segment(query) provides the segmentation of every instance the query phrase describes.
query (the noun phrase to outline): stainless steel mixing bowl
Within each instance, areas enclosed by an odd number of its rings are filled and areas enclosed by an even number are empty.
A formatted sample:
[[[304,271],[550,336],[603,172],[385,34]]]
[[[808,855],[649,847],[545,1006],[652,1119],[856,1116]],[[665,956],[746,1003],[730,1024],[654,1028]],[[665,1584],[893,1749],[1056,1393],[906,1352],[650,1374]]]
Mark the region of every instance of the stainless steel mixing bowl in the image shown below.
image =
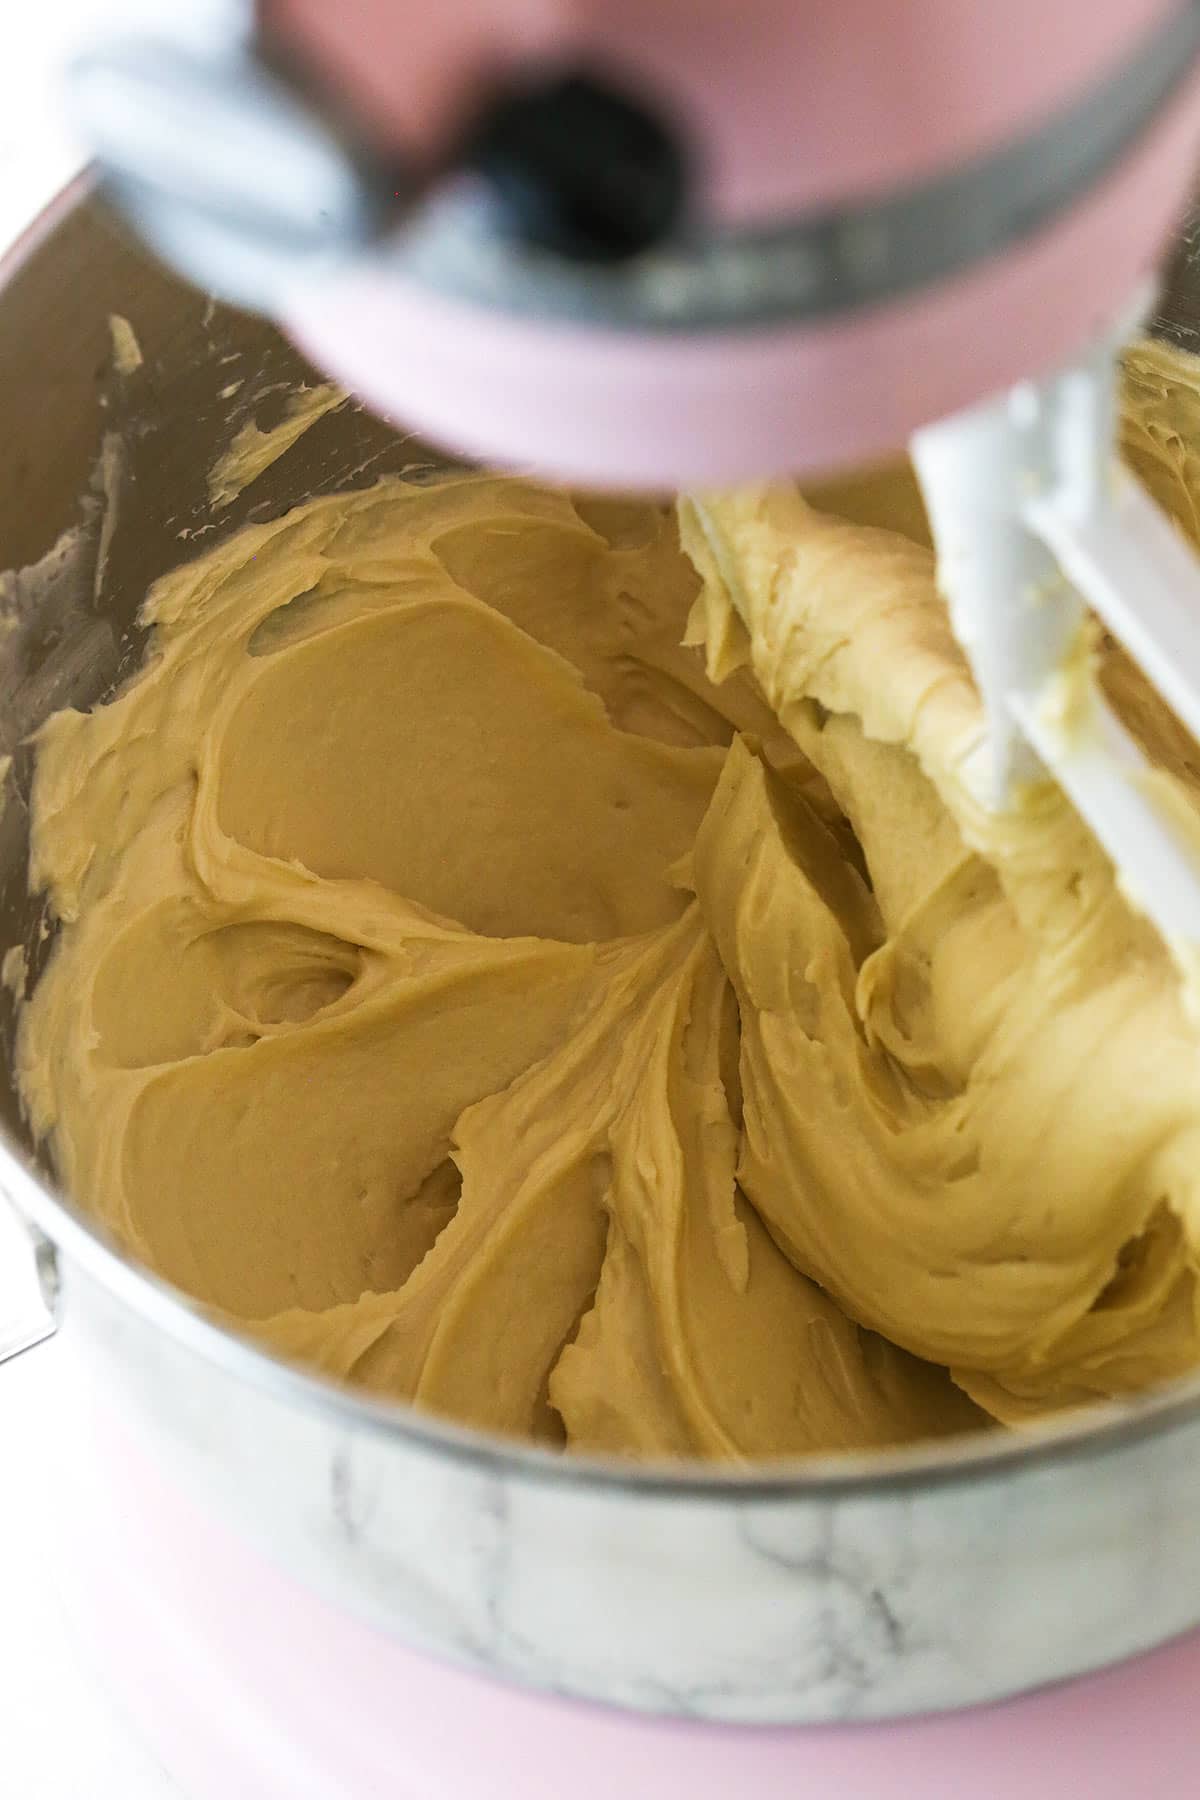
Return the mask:
[[[0,1083],[0,1186],[39,1237],[62,1340],[173,1477],[221,1511],[293,1574],[354,1613],[429,1651],[548,1689],[660,1713],[757,1722],[878,1718],[960,1706],[1017,1692],[1131,1655],[1200,1624],[1200,1383],[1074,1417],[1035,1437],[995,1433],[947,1446],[746,1473],[649,1470],[563,1457],[487,1439],[289,1369],[209,1323],[184,1298],[124,1260],[37,1159],[7,1073]],[[82,183],[58,201],[0,270],[0,565],[14,568],[0,595],[0,750],[13,756],[0,828],[0,947],[24,945],[35,973],[47,950],[41,901],[26,890],[28,733],[56,706],[92,704],[138,663],[137,607],[154,577],[243,524],[311,495],[429,460],[429,452],[350,406],[325,417],[218,517],[209,512],[206,474],[246,417],[267,425],[296,381],[315,378],[270,326],[208,303],[144,260]],[[1186,343],[1200,323],[1196,283],[1184,254],[1171,285],[1169,327]],[[109,314],[131,321],[145,360],[124,377],[112,369]]]

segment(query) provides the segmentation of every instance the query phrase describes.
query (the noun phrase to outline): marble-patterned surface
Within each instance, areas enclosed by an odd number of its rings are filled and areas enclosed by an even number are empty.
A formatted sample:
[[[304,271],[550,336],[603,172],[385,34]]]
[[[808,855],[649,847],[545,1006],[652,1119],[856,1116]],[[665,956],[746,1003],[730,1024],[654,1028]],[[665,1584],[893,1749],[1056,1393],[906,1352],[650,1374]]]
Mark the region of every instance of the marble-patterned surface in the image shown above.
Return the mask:
[[[222,1367],[145,1323],[68,1264],[66,1338],[95,1391],[86,1403],[93,1416],[121,1393],[114,1429],[195,1497],[203,1494],[283,1568],[343,1608],[438,1656],[554,1692],[674,1717],[777,1724],[893,1718],[987,1702],[1111,1663],[1166,1640],[1200,1622],[1200,1420],[1064,1459],[1000,1463],[962,1479],[847,1490],[745,1491],[595,1482],[452,1452],[361,1421],[335,1398],[324,1408],[268,1369],[260,1381],[238,1372],[236,1350]]]

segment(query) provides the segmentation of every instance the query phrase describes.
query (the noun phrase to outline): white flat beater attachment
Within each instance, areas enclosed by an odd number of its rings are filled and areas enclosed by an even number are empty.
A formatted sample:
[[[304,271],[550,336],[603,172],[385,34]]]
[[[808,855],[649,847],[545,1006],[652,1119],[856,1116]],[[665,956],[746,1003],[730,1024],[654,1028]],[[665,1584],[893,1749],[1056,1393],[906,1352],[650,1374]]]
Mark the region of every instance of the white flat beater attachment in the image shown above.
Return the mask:
[[[938,554],[939,582],[984,703],[988,727],[966,776],[982,802],[998,810],[1017,805],[1022,785],[1048,772],[1060,784],[1106,849],[1132,902],[1176,944],[1200,947],[1200,829],[1155,786],[1148,761],[1102,696],[1089,652],[1088,607],[1122,643],[1186,728],[1200,741],[1200,562],[1174,525],[1115,457],[1117,338],[1109,338],[1077,364],[1046,381],[1022,383],[998,399],[921,430],[911,444]]]

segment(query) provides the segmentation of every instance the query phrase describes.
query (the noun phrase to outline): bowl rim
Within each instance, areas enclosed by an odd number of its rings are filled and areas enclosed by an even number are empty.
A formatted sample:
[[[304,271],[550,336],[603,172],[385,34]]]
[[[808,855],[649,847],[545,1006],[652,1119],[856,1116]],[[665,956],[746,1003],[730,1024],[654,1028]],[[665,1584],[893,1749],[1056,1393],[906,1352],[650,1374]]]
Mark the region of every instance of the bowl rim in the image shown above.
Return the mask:
[[[616,1491],[656,1499],[686,1499],[710,1505],[900,1498],[914,1491],[1016,1479],[1067,1463],[1101,1459],[1200,1422],[1200,1371],[1128,1399],[1098,1402],[1065,1412],[1035,1427],[1010,1430],[999,1427],[882,1451],[824,1453],[735,1466],[720,1463],[644,1461],[557,1451],[454,1423],[401,1402],[375,1398],[308,1367],[287,1362],[208,1316],[197,1302],[125,1256],[107,1230],[46,1181],[26,1149],[5,1126],[0,1126],[0,1192],[68,1264],[75,1262],[115,1300],[182,1347],[289,1406],[314,1410],[354,1430],[521,1483],[589,1493]],[[49,201],[0,257],[0,294],[69,219],[97,201],[101,186],[88,165]]]

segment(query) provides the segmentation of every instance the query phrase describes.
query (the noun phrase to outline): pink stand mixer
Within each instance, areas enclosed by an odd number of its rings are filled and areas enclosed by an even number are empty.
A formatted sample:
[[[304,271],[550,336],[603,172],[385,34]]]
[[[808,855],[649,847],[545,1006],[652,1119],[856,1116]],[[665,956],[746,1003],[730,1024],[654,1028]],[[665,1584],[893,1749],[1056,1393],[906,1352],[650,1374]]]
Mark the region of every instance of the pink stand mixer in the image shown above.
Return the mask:
[[[1174,939],[1200,940],[1200,867],[1139,783],[1140,755],[1094,694],[1095,731],[1082,746],[1054,726],[1041,700],[1090,605],[1124,641],[1195,734],[1200,716],[1200,570],[1146,496],[1113,468],[1114,355],[1152,303],[1156,271],[1191,190],[1200,138],[1200,6],[1173,0],[722,4],[720,0],[450,0],[421,11],[376,0],[203,0],[182,19],[120,21],[73,66],[70,95],[110,196],[165,259],[208,290],[276,321],[308,356],[384,414],[461,453],[596,485],[691,489],[843,466],[912,444],[953,619],[988,706],[976,777],[984,804],[1005,806],[1014,779],[1040,763],[1068,789],[1153,919]],[[1176,1794],[1200,1750],[1200,1552],[1189,1549],[1200,1477],[1196,1398],[1159,1396],[1041,1443],[894,1458],[884,1465],[735,1480],[690,1471],[677,1482],[591,1468],[548,1474],[538,1452],[495,1447],[328,1391],[231,1341],[112,1256],[14,1155],[5,1190],[69,1262],[91,1344],[142,1343],[139,1406],[161,1415],[171,1359],[208,1359],[222,1381],[222,1441],[197,1431],[183,1465],[266,1519],[275,1468],[295,1472],[294,1526],[259,1532],[296,1584],[203,1514],[94,1408],[79,1430],[107,1433],[95,1503],[64,1564],[82,1621],[129,1670],[196,1795],[359,1796],[685,1794],[1044,1797]],[[340,1556],[372,1535],[409,1546],[403,1593]],[[156,1605],[118,1598],[100,1545],[131,1536]],[[1041,1553],[1039,1585],[1004,1597],[1015,1519]],[[540,1587],[497,1632],[497,1593],[537,1546]],[[168,1676],[182,1631],[210,1698],[201,1717]],[[231,1720],[249,1697],[266,1730],[254,1768]],[[461,1573],[457,1635],[441,1622],[443,1557]],[[806,1582],[816,1654],[800,1656],[791,1593]],[[542,1695],[482,1684],[478,1671],[514,1678]],[[1163,1571],[1138,1534],[1171,1544]],[[96,1621],[127,1620],[122,1650]]]

